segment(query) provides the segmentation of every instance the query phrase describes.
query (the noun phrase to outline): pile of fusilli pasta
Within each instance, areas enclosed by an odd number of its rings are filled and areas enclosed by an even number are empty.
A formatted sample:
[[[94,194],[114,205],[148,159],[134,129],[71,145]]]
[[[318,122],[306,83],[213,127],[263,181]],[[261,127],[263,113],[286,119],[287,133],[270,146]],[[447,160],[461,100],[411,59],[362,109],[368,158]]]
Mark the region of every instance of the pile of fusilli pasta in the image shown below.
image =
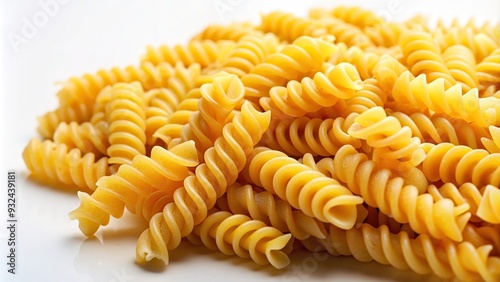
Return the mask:
[[[80,206],[69,214],[87,237],[109,222],[110,216],[120,218],[126,209],[150,222],[138,240],[136,252],[139,263],[156,258],[168,263],[169,251],[177,247],[183,238],[229,255],[235,255],[283,269],[289,262],[287,255],[297,247],[326,251],[333,255],[353,256],[360,261],[375,261],[422,274],[433,273],[442,278],[500,281],[500,24],[451,23],[431,27],[419,16],[402,23],[387,22],[370,11],[355,7],[339,7],[332,9],[312,9],[307,18],[281,12],[266,13],[259,24],[242,23],[208,26],[184,45],[149,47],[138,66],[100,70],[95,73],[70,78],[58,93],[59,107],[39,118],[38,131],[43,139],[31,139],[23,154],[26,165],[33,174],[79,188]]]

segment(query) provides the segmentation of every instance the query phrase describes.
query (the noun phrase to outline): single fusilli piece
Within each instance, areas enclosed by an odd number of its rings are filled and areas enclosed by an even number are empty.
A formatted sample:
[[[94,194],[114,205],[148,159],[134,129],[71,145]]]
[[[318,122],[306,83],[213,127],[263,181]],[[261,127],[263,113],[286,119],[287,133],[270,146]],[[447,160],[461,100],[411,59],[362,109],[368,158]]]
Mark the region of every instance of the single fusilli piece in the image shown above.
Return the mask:
[[[344,183],[354,194],[361,195],[368,205],[379,208],[382,212],[392,217],[401,223],[409,223],[415,232],[428,234],[437,239],[448,238],[457,241],[462,241],[462,231],[471,215],[467,212],[469,208],[468,204],[455,205],[453,201],[448,199],[443,199],[435,202],[430,194],[422,194],[426,189],[420,189],[413,185],[408,185],[403,178],[388,169],[378,168],[376,163],[369,159],[365,154],[359,153],[351,145],[344,145],[337,153],[334,159],[334,167],[337,178]]]
[[[43,139],[51,139],[55,131],[61,122],[65,122],[68,123],[72,122],[81,123],[90,120],[90,116],[92,115],[92,108],[84,104],[75,103],[74,105],[70,106],[59,107],[55,110],[47,112],[42,116],[37,117],[38,124],[37,131]]]
[[[146,126],[145,101],[143,89],[139,83],[135,82],[130,84],[124,83],[118,83],[109,88],[112,93],[112,98],[106,110],[106,114],[109,125],[109,141],[110,145],[107,151],[109,158],[108,162],[111,164],[118,164],[131,163],[133,158],[138,155],[145,155],[146,132],[145,134]]]
[[[415,272],[421,274],[433,273],[442,278],[447,279],[455,277],[464,281],[475,281],[479,280],[490,281],[498,281],[500,277],[500,258],[489,256],[494,246],[486,245],[476,248],[469,242],[462,242],[458,243],[447,240],[434,241],[428,235],[422,234],[413,240],[404,230],[396,234],[391,234],[386,224],[376,228],[363,223],[362,226],[345,231],[334,226],[330,226],[330,238],[325,244],[329,246],[328,250],[334,255],[341,255],[354,256],[357,260],[365,262],[374,260],[382,264],[387,264],[399,269],[410,269]]]
[[[84,190],[95,190],[97,179],[110,174],[107,156],[96,160],[95,155],[91,153],[82,154],[80,150],[76,148],[69,150],[65,144],[57,144],[47,140],[42,142],[38,139],[34,138],[29,143],[23,151],[23,159],[28,169],[35,175],[54,181],[77,187]]]
[[[479,87],[479,81],[476,72],[476,61],[474,55],[470,49],[462,45],[454,45],[449,47],[444,51],[442,55],[445,65],[449,70],[452,76],[462,87],[463,92],[465,93],[473,88]]]
[[[221,64],[221,70],[229,73],[238,75],[240,77],[249,73],[254,66],[264,61],[267,56],[277,51],[279,41],[276,36],[272,34],[266,34],[264,35],[250,35],[243,37],[229,53],[226,58]]]
[[[383,108],[378,106],[367,110],[355,118],[354,122],[350,127],[347,132],[351,136],[365,141],[369,146],[373,147],[373,160],[385,166],[396,168],[401,168],[398,166],[417,166],[425,157],[424,152],[418,147],[421,143],[418,137],[413,137],[411,128],[407,126],[402,126],[400,122],[395,117],[387,116]]]
[[[184,186],[174,192],[174,202],[166,205],[162,213],[158,213],[151,218],[149,228],[142,233],[137,242],[136,255],[138,261],[149,261],[155,257],[168,264],[168,251],[178,246],[182,237],[186,236],[192,232],[194,225],[199,224],[206,218],[208,210],[215,206],[216,199],[224,194],[228,186],[233,185],[246,162],[248,156],[270,123],[270,112],[262,113],[254,109],[249,103],[245,102],[242,107],[241,112],[235,115],[231,123],[224,126],[222,134],[214,143],[214,147],[209,148],[204,155],[205,163],[198,165],[195,171],[195,175],[189,176],[184,180]]]
[[[303,116],[307,113],[315,112],[322,108],[327,108],[332,106],[340,99],[348,99],[354,96],[356,91],[363,88],[363,83],[360,79],[359,74],[354,66],[348,63],[342,63],[333,66],[324,72],[317,72],[313,78],[305,77],[300,81],[292,80],[288,82],[286,87],[280,86],[272,87],[269,92],[269,97],[262,97],[259,102],[265,110],[270,109],[274,118],[280,120],[284,119],[288,116],[293,117],[298,117]]]
[[[491,185],[487,185],[483,193],[483,196],[479,204],[477,212],[478,217],[482,219],[487,222],[495,224],[500,224],[500,205],[499,207],[500,199],[500,190],[498,185],[495,187]]]
[[[141,63],[151,63],[155,65],[165,62],[174,65],[178,62],[182,62],[184,65],[189,66],[196,63],[204,68],[216,62],[220,51],[222,49],[228,48],[228,46],[234,46],[234,42],[227,40],[217,41],[217,42],[210,40],[194,40],[185,45],[180,45],[170,46],[164,45],[157,47],[148,46],[146,50],[146,54],[143,55],[141,59]]]
[[[489,138],[490,135],[486,129],[477,125],[478,124],[469,123],[461,119],[453,119],[439,114],[435,114],[430,117],[422,113],[418,112],[408,115],[401,112],[389,112],[388,116],[392,116],[398,119],[402,126],[407,126],[412,129],[412,134],[420,139],[421,142],[427,142],[437,144],[444,142],[449,142],[456,145],[466,145],[472,148],[485,148],[481,143],[484,138]]]
[[[334,17],[342,20],[353,25],[363,28],[370,26],[374,26],[380,24],[384,24],[385,22],[383,18],[378,15],[374,12],[370,10],[359,7],[353,6],[338,6],[329,11],[330,15]]]
[[[426,153],[426,157],[422,163],[422,170],[426,176],[430,181],[441,181],[445,183],[450,182],[456,185],[461,185],[467,182],[471,182],[478,187],[483,187],[489,184],[499,187],[500,183],[500,153],[490,153],[483,149],[473,149],[467,146],[461,145],[454,145],[450,143],[441,143],[436,145],[424,142],[421,146]]]
[[[85,193],[79,193],[80,206],[69,214],[71,219],[79,221],[79,227],[83,234],[88,237],[94,234],[100,226],[108,225],[110,216],[120,218],[123,214],[125,207],[131,212],[141,215],[145,212],[136,209],[137,203],[155,191],[161,191],[166,195],[172,195],[176,189],[182,186],[182,182],[190,173],[188,168],[198,166],[198,159],[194,141],[188,141],[168,150],[158,146],[154,147],[150,157],[140,155],[135,158],[132,163],[120,166],[116,174],[108,177],[101,177],[97,183],[97,188],[92,195]],[[141,209],[152,209],[154,202],[149,205],[141,205]]]
[[[236,255],[243,258],[250,258],[259,265],[266,265],[270,264],[277,269],[281,269],[287,266],[290,262],[287,255],[291,250],[290,246],[293,241],[291,234],[284,234],[274,227],[269,226],[265,223],[242,214],[232,214],[226,211],[221,211],[211,210],[209,214],[205,220],[194,228],[194,233],[200,237],[202,243],[209,248],[213,250],[219,250],[226,255]]]
[[[319,21],[296,16],[290,13],[276,11],[261,16],[261,24],[260,29],[264,32],[272,32],[282,40],[292,42],[302,36],[318,37],[327,33],[327,31]]]
[[[255,150],[249,160],[244,172],[253,183],[264,188],[271,193],[275,194],[283,200],[288,201],[292,207],[302,210],[306,215],[317,218],[321,221],[331,223],[344,229],[352,228],[356,222],[357,214],[356,206],[363,202],[362,198],[355,196],[345,187],[335,180],[324,175],[320,172],[300,163],[296,160],[279,151],[271,150],[261,147],[261,150]]]
[[[330,156],[335,155],[339,148],[345,144],[350,144],[357,148],[361,147],[361,141],[351,136],[347,132],[358,115],[357,113],[352,113],[345,118],[341,117],[333,119],[325,119],[301,117],[294,120],[291,123],[287,121],[278,123],[274,131],[267,131],[263,138],[262,143],[274,150],[279,150],[284,152],[290,156],[300,157],[307,153],[311,153],[315,156]]]
[[[83,154],[88,153],[93,153],[97,159],[98,158],[106,155],[109,146],[108,137],[108,125],[105,121],[94,125],[88,122],[80,124],[73,122],[69,123],[61,122],[54,133],[53,139],[55,143],[61,144],[65,144],[69,150],[77,147]]]
[[[475,32],[472,28],[467,27],[463,28],[459,27],[454,27],[454,28],[443,30],[438,29],[433,33],[434,41],[438,43],[442,50],[446,50],[448,47],[459,44],[471,49],[475,56],[477,62],[481,61],[492,52],[496,49],[500,47],[500,43],[496,40],[484,33],[479,33]]]
[[[235,183],[227,189],[226,195],[229,211],[235,214],[241,214],[249,216],[253,219],[262,221],[268,225],[272,226],[285,233],[289,232],[297,239],[302,240],[312,236],[319,238],[325,238],[326,234],[323,223],[312,217],[305,215],[302,211],[292,208],[289,203],[281,199],[267,191],[258,192],[253,189],[252,185],[243,185],[239,183]]]
[[[397,80],[392,92],[395,101],[399,103],[403,103],[422,112],[429,110],[436,113],[442,113],[454,118],[460,118],[470,123],[475,122],[480,126],[486,127],[490,125],[500,125],[500,99],[496,97],[491,97],[479,98],[478,89],[474,88],[462,95],[463,92],[460,84],[455,85],[446,90],[444,80],[442,79],[437,79],[429,83],[425,74],[420,75],[415,78],[410,72],[404,72]]]
[[[285,86],[289,80],[300,80],[309,74],[321,71],[324,63],[327,57],[334,53],[336,49],[335,45],[321,38],[314,38],[307,36],[302,36],[297,39],[291,44],[284,47],[280,52],[269,55],[264,62],[257,65],[251,70],[249,74],[243,76],[242,81],[246,88],[246,97],[255,97],[259,98],[268,96],[269,90],[274,86]]]

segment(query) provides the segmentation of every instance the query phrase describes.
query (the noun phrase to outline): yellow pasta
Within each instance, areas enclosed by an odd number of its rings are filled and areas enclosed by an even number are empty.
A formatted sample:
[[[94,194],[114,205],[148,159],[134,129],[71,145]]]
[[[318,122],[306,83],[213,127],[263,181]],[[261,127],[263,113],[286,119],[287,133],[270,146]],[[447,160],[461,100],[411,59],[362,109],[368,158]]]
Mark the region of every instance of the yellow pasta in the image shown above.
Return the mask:
[[[131,84],[119,83],[115,84],[110,90],[112,93],[112,101],[110,101],[109,106],[106,110],[106,114],[109,125],[109,141],[110,145],[107,152],[110,157],[108,161],[111,164],[118,164],[131,163],[133,158],[137,155],[145,155],[146,134],[145,133],[146,127],[145,100],[143,90],[140,84],[136,82]]]
[[[204,155],[205,163],[198,166],[195,171],[195,175],[187,177],[184,182],[184,186],[174,191],[174,202],[166,205],[162,213],[157,214],[151,218],[149,228],[142,233],[138,240],[136,254],[138,261],[148,261],[157,258],[168,264],[168,250],[175,248],[180,244],[180,239],[191,233],[195,225],[200,223],[207,217],[207,211],[213,207],[217,198],[221,197],[229,186],[235,182],[239,172],[243,169],[247,158],[253,148],[269,125],[270,112],[262,113],[256,110],[248,103],[244,103],[241,112],[234,117],[231,123],[224,126],[222,135],[214,143],[214,147],[209,148]]]
[[[302,240],[312,236],[319,238],[325,238],[326,231],[323,224],[316,219],[306,215],[300,210],[293,209],[289,203],[266,191],[256,192],[251,184],[243,185],[238,182],[227,188],[226,199],[230,212],[237,214],[241,214],[249,216],[253,219],[262,221],[268,225],[276,227],[280,232],[289,232],[297,239]]]
[[[290,262],[287,255],[290,251],[289,242],[293,242],[291,235],[281,233],[278,229],[268,226],[261,221],[253,219],[245,215],[239,214],[233,215],[226,211],[212,211],[200,225],[194,227],[194,231],[200,238],[204,245],[213,250],[219,249],[223,253],[227,255],[237,255],[243,258],[250,258],[260,265],[265,265],[270,264],[278,269],[286,267]]]
[[[34,138],[29,143],[23,151],[23,158],[26,165],[29,170],[40,177],[44,177],[50,180],[59,182],[68,185],[72,185],[84,190],[95,190],[97,179],[110,174],[107,157],[96,159],[93,153],[82,154],[80,150],[76,148],[69,150],[65,144],[56,144],[48,140],[42,142],[38,139]]]
[[[142,197],[146,197],[153,191],[159,190],[166,194],[172,195],[175,189],[182,186],[182,182],[189,174],[188,168],[198,165],[197,153],[193,141],[189,141],[174,147],[170,151],[157,146],[153,148],[150,158],[143,155],[136,156],[130,164],[121,165],[115,175],[100,178],[97,182],[97,188],[93,194],[79,193],[80,206],[70,213],[70,218],[78,220],[80,229],[87,237],[93,235],[99,227],[108,224],[110,216],[117,218],[122,217],[125,207],[133,213],[141,215],[145,212],[136,209],[137,203]]]
[[[23,152],[24,163],[34,176],[77,189],[81,205],[70,213],[85,236],[91,236],[113,218],[121,218],[126,209],[150,224],[137,240],[136,259],[141,264],[156,258],[168,264],[170,251],[178,247],[182,239],[223,253],[251,259],[258,264],[284,269],[290,262],[288,255],[297,250],[354,256],[359,261],[374,261],[421,274],[433,273],[444,279],[500,281],[500,24],[453,21],[449,24],[439,21],[432,26],[422,14],[395,24],[374,11],[358,7],[338,6],[330,9],[315,8],[305,18],[287,12],[273,11],[262,14],[259,21],[208,25],[184,43],[147,47],[138,64],[121,68],[103,69],[64,81],[57,94],[59,102],[57,108],[38,118],[38,131],[44,140],[32,139]]]

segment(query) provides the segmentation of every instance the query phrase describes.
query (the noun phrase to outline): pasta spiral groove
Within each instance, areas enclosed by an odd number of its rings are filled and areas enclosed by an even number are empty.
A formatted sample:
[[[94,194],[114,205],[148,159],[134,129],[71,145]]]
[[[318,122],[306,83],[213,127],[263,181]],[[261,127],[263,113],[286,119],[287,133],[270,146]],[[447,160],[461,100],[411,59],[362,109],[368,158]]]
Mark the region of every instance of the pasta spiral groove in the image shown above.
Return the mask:
[[[191,233],[195,225],[200,223],[206,218],[208,210],[215,206],[216,199],[224,194],[228,186],[234,183],[239,173],[245,165],[247,157],[270,123],[270,112],[262,113],[254,109],[247,101],[242,106],[241,112],[235,115],[231,123],[224,126],[222,136],[215,141],[214,146],[208,149],[204,156],[205,162],[196,168],[195,175],[189,176],[184,180],[184,186],[174,192],[174,202],[166,205],[162,213],[158,213],[151,218],[149,228],[142,233],[138,240],[136,251],[136,255],[139,262],[157,258],[168,264],[168,250],[177,247],[180,243],[181,238]]]
[[[365,154],[359,153],[350,145],[344,145],[337,153],[334,159],[334,167],[336,175],[354,194],[361,195],[368,205],[379,208],[384,213],[391,216],[401,223],[409,223],[415,232],[428,234],[437,239],[449,238],[456,241],[462,241],[462,231],[471,216],[468,212],[469,206],[465,204],[457,206],[450,199],[444,199],[435,202],[431,195],[423,194],[415,185],[407,185],[403,178],[395,175],[388,169],[379,169],[375,163],[369,159]],[[360,178],[356,175],[366,175],[366,178]]]
[[[267,226],[263,221],[252,219],[244,214],[237,214],[233,215],[226,211],[212,211],[203,222],[194,228],[194,233],[198,235],[205,246],[213,250],[219,250],[226,255],[237,255],[243,258],[250,258],[259,265],[266,265],[270,264],[277,269],[281,269],[287,266],[290,262],[287,256],[291,249],[288,247],[293,240],[291,234],[284,234],[274,227]]]
[[[107,123],[103,122],[94,125],[88,122],[77,124],[75,121],[68,124],[63,122],[59,124],[59,125],[54,133],[53,139],[55,143],[65,144],[69,150],[77,148],[83,153],[92,153],[97,157],[105,156],[108,146],[109,148],[108,135],[108,127]]]
[[[96,160],[94,153],[87,153],[82,155],[80,150],[76,148],[69,150],[65,144],[56,144],[48,140],[42,142],[38,139],[34,138],[29,143],[23,151],[23,159],[28,169],[35,174],[53,180],[69,185],[74,185],[82,189],[93,190],[96,188],[96,181],[102,177],[110,174],[107,156]]]
[[[120,166],[116,174],[98,179],[97,188],[92,195],[85,193],[79,193],[80,206],[69,214],[70,218],[78,220],[80,229],[84,235],[88,237],[94,234],[100,226],[108,225],[110,216],[118,218],[123,215],[125,207],[131,212],[142,215],[142,211],[136,210],[137,202],[154,191],[162,191],[164,195],[173,194],[174,190],[182,186],[182,182],[189,174],[189,167],[195,167],[198,163],[197,154],[194,141],[189,141],[167,150],[158,146],[153,147],[150,157],[142,155],[135,157],[131,164],[127,164]]]

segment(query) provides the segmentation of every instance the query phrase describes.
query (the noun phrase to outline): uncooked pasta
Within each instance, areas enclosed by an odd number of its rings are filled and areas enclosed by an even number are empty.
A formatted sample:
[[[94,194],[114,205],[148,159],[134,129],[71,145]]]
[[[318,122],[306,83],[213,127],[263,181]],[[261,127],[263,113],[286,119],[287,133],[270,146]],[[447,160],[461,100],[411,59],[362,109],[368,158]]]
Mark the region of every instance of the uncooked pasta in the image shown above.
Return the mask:
[[[168,265],[171,251],[178,247],[183,239],[221,253],[250,259],[257,264],[282,269],[290,264],[289,254],[299,251],[322,252],[326,255],[351,256],[360,261],[372,261],[421,274],[431,273],[444,279],[500,281],[500,23],[477,24],[473,21],[429,24],[421,14],[400,23],[387,20],[376,12],[358,7],[312,8],[304,18],[281,10],[261,14],[260,21],[209,25],[190,37],[187,42],[146,47],[145,54],[133,65],[123,68],[104,68],[94,73],[69,78],[57,93],[58,107],[38,118],[40,138],[32,138],[23,152],[24,163],[34,176],[60,186],[77,188],[80,205],[69,213],[85,236],[91,236],[127,211],[150,223],[137,240],[136,261],[146,265],[156,259]]]

